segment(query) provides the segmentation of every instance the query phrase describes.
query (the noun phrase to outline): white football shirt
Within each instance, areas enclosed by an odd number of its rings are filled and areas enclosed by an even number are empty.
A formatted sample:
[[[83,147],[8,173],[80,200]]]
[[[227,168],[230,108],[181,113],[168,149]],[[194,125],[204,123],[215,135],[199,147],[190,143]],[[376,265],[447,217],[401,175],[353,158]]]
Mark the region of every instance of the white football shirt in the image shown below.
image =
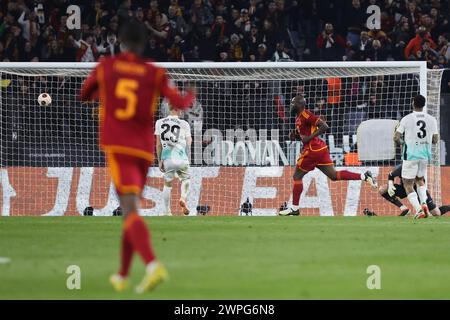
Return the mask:
[[[158,120],[155,125],[155,135],[159,135],[161,144],[162,145],[161,160],[173,159],[182,160],[188,160],[188,156],[186,152],[187,138],[191,136],[190,125],[184,120],[180,119],[176,116],[170,116]]]
[[[418,112],[414,111],[403,118],[400,122],[397,132],[404,134],[404,138],[405,144],[403,145],[402,156],[403,160],[431,160],[432,156],[432,139],[433,135],[438,133],[437,122],[434,117],[424,112]]]

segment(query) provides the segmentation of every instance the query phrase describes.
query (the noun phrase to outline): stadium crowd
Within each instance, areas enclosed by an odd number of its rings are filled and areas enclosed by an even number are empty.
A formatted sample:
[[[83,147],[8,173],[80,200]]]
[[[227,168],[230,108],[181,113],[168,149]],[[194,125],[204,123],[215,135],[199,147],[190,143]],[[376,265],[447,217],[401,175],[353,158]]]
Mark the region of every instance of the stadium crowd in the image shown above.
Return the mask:
[[[431,68],[446,67],[450,58],[450,26],[448,18],[448,1],[428,0],[343,0],[277,0],[271,1],[251,0],[82,0],[5,0],[0,3],[0,61],[95,61],[103,55],[113,55],[120,51],[117,35],[118,29],[123,21],[133,18],[138,20],[150,35],[146,55],[158,61],[306,61],[319,60],[336,61],[345,60],[368,61],[391,60],[426,60]],[[69,30],[66,25],[67,17],[66,9],[71,4],[80,5],[82,22],[80,30]],[[381,7],[381,30],[366,30],[366,23],[369,16],[366,12],[367,7],[374,4]]]
[[[104,55],[113,55],[120,52],[118,30],[122,22],[135,17],[149,33],[146,56],[156,61],[312,61],[343,61],[427,60],[429,68],[447,68],[450,60],[450,44],[449,1],[429,0],[262,0],[68,0],[3,0],[0,4],[0,61],[39,61],[60,62],[75,61],[92,62]],[[81,7],[81,29],[69,30],[66,24],[68,18],[67,9],[72,3]],[[374,4],[381,8],[381,29],[373,30],[366,29],[368,17],[367,7]],[[445,76],[443,89],[450,92],[450,79]]]

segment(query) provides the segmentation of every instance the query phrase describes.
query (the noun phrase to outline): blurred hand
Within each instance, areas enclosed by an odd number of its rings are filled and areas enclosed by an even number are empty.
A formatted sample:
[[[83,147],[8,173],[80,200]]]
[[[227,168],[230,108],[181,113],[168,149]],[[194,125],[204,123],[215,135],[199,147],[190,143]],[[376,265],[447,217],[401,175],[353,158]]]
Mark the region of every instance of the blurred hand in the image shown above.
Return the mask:
[[[294,130],[290,132],[289,137],[290,141],[296,141],[297,139],[297,134],[295,130]]]
[[[395,195],[396,187],[395,188],[394,184],[392,180],[389,180],[388,183],[388,192],[389,196],[393,197]]]
[[[310,142],[311,140],[309,136],[301,135],[300,134],[301,142],[302,140],[303,144],[306,144]]]
[[[186,91],[188,91],[194,94],[195,97],[197,94],[197,90],[195,86],[191,85],[187,86],[186,87]]]

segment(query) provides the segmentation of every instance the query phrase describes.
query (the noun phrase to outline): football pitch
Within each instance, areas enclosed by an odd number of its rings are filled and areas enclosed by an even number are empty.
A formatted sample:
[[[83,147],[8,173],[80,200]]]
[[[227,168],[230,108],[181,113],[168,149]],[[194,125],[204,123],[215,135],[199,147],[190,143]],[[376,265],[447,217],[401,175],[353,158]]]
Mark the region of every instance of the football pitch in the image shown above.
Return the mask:
[[[0,299],[404,299],[450,299],[450,219],[444,217],[414,221],[410,218],[390,217],[157,217],[144,219],[151,228],[153,242],[159,259],[167,266],[171,279],[150,293],[138,295],[131,291],[116,294],[109,285],[108,276],[117,270],[119,261],[118,251],[122,220],[118,217],[0,217],[0,256],[12,260],[0,262]],[[65,286],[69,276],[66,269],[72,265],[79,266],[81,290],[70,290]],[[366,271],[372,265],[379,266],[381,289],[368,290],[367,281],[372,274]],[[139,257],[135,256],[130,282],[134,287],[145,271]]]

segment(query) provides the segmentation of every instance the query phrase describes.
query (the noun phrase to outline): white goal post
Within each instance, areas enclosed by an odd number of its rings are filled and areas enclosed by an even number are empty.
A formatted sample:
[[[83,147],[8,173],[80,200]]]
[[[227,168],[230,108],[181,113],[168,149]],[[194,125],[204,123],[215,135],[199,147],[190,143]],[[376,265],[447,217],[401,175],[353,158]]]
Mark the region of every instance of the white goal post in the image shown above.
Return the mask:
[[[252,215],[275,215],[282,204],[291,202],[291,177],[301,146],[300,142],[289,140],[289,133],[293,128],[293,117],[289,111],[289,100],[298,93],[304,95],[310,110],[324,118],[332,128],[322,138],[328,143],[334,165],[360,172],[370,169],[381,184],[386,183],[388,171],[401,162],[399,152],[369,161],[358,161],[357,129],[366,120],[398,120],[411,111],[411,98],[419,93],[427,97],[427,111],[439,120],[441,70],[427,70],[425,62],[299,62],[257,63],[156,63],[166,69],[175,83],[181,87],[194,84],[197,88],[198,98],[193,111],[185,115],[192,127],[193,145],[191,152],[191,188],[188,204],[192,211],[212,215],[238,215],[241,206],[248,198],[252,206]],[[97,145],[98,103],[80,104],[79,93],[83,81],[95,65],[94,63],[0,63],[0,162],[1,190],[0,205],[1,215],[79,215],[91,207],[95,215],[110,216],[119,204],[105,165],[104,157]],[[304,177],[304,190],[300,203],[302,215],[360,215],[365,207],[381,215],[397,214],[397,208],[385,201],[377,192],[358,181],[344,182],[331,182],[317,169]],[[146,215],[162,214],[162,176],[157,167],[149,168],[147,184],[144,191],[141,214]],[[440,204],[441,194],[439,146],[436,146],[428,174],[428,187],[436,202]],[[37,98],[44,91],[52,96],[52,105],[44,107],[38,105]],[[161,100],[159,118],[166,113],[165,101]],[[171,212],[180,213],[180,209],[173,207]],[[180,193],[173,192],[174,201]],[[180,189],[176,183],[173,190]]]

